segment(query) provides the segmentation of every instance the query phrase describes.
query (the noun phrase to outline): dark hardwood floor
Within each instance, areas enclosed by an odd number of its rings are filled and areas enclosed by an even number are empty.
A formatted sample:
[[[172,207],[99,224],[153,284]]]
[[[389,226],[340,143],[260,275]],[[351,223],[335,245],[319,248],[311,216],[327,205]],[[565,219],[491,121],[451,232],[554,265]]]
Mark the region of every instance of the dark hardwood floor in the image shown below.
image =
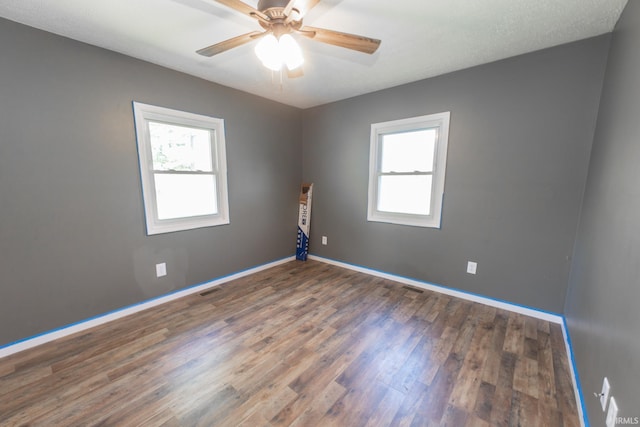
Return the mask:
[[[66,338],[0,359],[0,426],[360,426],[580,426],[562,331],[559,325],[440,294],[409,288],[397,283],[314,261],[294,261],[139,313]]]

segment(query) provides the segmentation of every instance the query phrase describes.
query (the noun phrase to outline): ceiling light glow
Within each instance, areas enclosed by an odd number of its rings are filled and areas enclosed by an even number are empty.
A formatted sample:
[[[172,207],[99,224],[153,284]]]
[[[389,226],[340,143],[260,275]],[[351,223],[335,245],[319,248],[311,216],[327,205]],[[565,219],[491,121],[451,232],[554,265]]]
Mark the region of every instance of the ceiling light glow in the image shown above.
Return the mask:
[[[269,34],[262,38],[255,48],[255,52],[257,56],[266,68],[274,71],[278,71],[282,69],[282,65],[285,64],[289,70],[293,70],[299,67],[303,64],[304,60],[301,49],[295,40],[288,34],[283,34],[278,40],[273,34]]]

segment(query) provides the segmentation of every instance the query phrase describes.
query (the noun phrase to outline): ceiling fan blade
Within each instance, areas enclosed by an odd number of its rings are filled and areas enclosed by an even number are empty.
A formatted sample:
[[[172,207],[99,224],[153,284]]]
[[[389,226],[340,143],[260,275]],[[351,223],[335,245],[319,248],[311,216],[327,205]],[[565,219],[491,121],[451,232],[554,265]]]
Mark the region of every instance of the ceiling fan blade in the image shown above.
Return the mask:
[[[249,5],[239,0],[214,0],[250,17],[258,19],[265,21],[269,21],[270,19],[269,17],[260,11]]]
[[[257,31],[245,34],[235,37],[201,49],[195,52],[204,56],[210,57],[231,49],[242,45],[252,41],[261,37],[267,34],[267,32],[262,32]]]
[[[289,1],[283,10],[283,14],[285,17],[289,17],[293,9],[294,5],[296,2],[296,0],[289,0]]]
[[[373,54],[377,49],[381,42],[380,40],[357,35],[319,28],[305,26],[297,31],[302,35],[321,42],[369,54]]]
[[[286,6],[283,10],[283,14],[286,18],[284,23],[288,23],[292,21],[301,21],[308,11],[314,7],[318,4],[320,0],[290,0]]]
[[[310,10],[318,4],[320,0],[298,0],[294,6],[295,6],[295,8],[299,10],[301,16],[305,16],[308,12]]]

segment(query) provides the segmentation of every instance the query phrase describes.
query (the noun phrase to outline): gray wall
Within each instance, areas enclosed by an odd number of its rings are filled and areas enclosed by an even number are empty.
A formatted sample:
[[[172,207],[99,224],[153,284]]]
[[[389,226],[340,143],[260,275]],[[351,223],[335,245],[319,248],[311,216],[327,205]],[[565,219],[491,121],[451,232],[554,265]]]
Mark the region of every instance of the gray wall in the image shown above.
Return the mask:
[[[557,313],[563,312],[570,263],[601,89],[609,40],[607,35],[522,56],[310,109],[304,111],[303,142],[303,179],[315,182],[310,250],[313,254],[434,283]],[[429,229],[370,222],[366,221],[370,123],[451,110],[451,121],[442,229]],[[466,260],[478,261],[477,276],[466,274]],[[328,246],[320,245],[320,235],[328,235]]]
[[[301,180],[301,111],[137,60],[0,19],[0,345],[148,299],[152,297],[294,254],[298,188]],[[227,142],[231,225],[146,237],[131,104],[133,100],[225,119]],[[167,261],[168,277],[155,279],[155,263]]]
[[[582,211],[565,310],[590,418],[593,425],[604,425],[604,415],[592,392],[600,391],[603,377],[607,375],[620,410],[619,417],[640,417],[639,397],[640,393],[640,126],[640,2],[630,0],[613,34]]]

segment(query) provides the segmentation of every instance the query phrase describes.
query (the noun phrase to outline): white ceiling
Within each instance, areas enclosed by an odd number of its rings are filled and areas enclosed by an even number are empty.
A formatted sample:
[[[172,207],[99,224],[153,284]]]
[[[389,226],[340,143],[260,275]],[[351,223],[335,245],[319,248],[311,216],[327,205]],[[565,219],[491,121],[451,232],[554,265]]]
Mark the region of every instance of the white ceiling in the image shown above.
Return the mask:
[[[373,56],[319,43],[305,38],[299,38],[306,59],[303,78],[279,80],[261,65],[253,53],[254,42],[209,58],[195,54],[196,50],[241,34],[261,29],[256,21],[212,0],[0,0],[0,16],[34,27],[118,52],[290,105],[306,108],[561,44],[611,32],[628,0],[323,0],[304,17],[304,24],[381,39],[383,43]],[[257,0],[246,0],[247,4],[257,7]]]

